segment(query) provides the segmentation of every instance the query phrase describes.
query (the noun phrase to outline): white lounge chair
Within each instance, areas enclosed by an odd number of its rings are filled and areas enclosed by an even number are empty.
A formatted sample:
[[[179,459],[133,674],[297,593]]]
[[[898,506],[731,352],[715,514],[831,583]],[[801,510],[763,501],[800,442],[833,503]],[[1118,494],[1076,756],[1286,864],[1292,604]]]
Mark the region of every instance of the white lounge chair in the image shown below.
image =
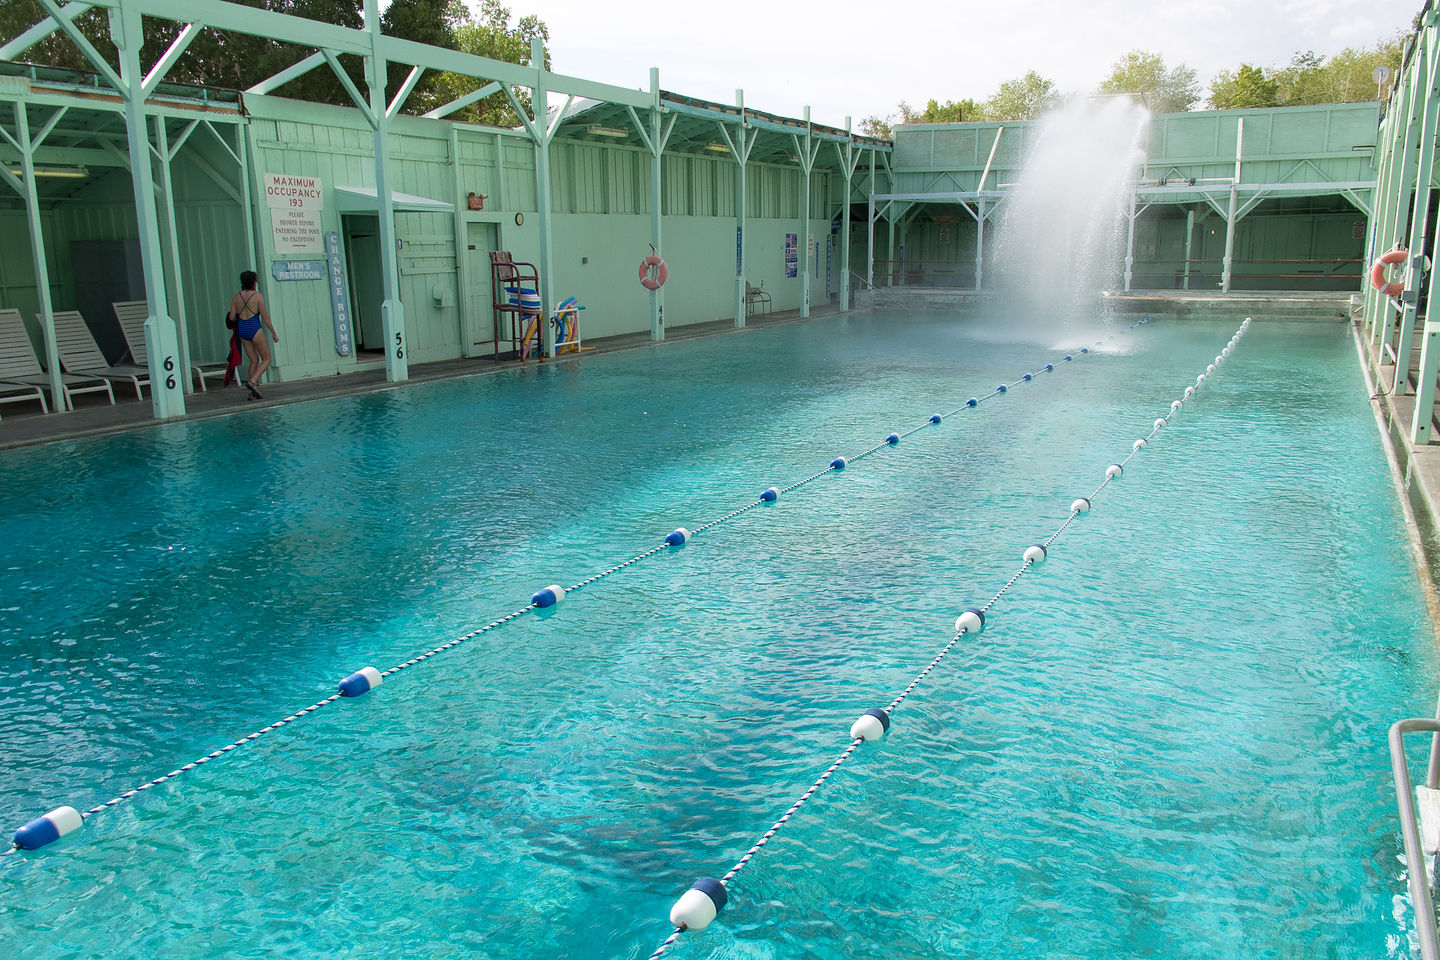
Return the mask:
[[[50,381],[39,361],[19,311],[15,309],[0,309],[0,381],[30,386],[49,387]],[[107,395],[111,404],[115,403],[113,392],[108,382],[102,378],[61,372],[60,377],[64,410],[73,410],[72,394],[102,392]]]
[[[54,312],[58,351],[63,369],[69,373],[103,378],[107,380],[132,383],[138,398],[143,400],[142,388],[149,386],[149,368],[131,364],[110,365],[98,347],[87,323],[79,312],[71,310]]]
[[[48,405],[44,392],[39,386],[26,384],[16,384],[0,382],[0,403],[23,402],[38,400],[44,413],[49,413]]]
[[[146,345],[144,326],[150,312],[147,301],[123,301],[112,303],[112,308],[119,323],[134,363],[145,366],[148,371],[148,349]],[[228,366],[224,361],[203,363],[191,363],[191,369],[202,392],[208,391],[205,380],[209,377],[223,377]]]

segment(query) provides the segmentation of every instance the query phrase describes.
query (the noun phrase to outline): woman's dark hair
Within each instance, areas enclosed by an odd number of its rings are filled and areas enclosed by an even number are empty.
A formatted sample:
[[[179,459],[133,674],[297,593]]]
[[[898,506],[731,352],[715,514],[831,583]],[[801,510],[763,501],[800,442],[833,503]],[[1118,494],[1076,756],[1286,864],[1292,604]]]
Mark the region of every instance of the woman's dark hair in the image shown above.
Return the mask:
[[[258,278],[257,272],[246,270],[240,276],[240,282],[242,290],[255,290]]]

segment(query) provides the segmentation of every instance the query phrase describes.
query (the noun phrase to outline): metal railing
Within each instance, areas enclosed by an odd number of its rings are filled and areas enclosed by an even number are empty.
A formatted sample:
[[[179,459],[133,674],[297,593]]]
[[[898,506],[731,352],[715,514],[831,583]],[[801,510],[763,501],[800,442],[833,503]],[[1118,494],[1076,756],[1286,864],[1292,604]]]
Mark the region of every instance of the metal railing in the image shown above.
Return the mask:
[[[1231,286],[1246,289],[1311,289],[1342,290],[1359,289],[1364,273],[1364,261],[1351,258],[1238,259],[1232,261]],[[973,260],[879,259],[874,261],[875,284],[882,286],[945,289],[976,289],[976,272]],[[1132,268],[1131,289],[1175,289],[1214,290],[1221,286],[1223,279],[1223,261],[1218,258],[1175,258],[1151,257],[1135,261]]]
[[[1425,785],[1432,790],[1440,786],[1440,733],[1440,720],[1428,718],[1413,718],[1396,722],[1389,730],[1389,743],[1408,872],[1408,885],[1415,917],[1415,928],[1422,960],[1440,960],[1440,944],[1437,940],[1437,928],[1431,886],[1432,882],[1421,837],[1413,787],[1404,745],[1404,734],[1415,732],[1430,732],[1432,736],[1431,753]]]
[[[911,307],[907,304],[893,297],[881,292],[875,285],[867,281],[865,277],[853,270],[849,272],[855,280],[858,281],[859,285],[868,289],[879,297],[909,312],[911,311]]]

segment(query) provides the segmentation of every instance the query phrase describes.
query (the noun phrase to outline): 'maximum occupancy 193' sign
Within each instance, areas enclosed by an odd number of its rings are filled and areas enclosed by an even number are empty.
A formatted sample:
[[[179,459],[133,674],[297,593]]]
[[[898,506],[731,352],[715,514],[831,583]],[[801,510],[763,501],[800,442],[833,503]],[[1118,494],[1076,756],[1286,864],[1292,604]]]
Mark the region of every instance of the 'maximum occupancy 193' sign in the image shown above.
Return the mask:
[[[321,218],[323,207],[323,185],[319,177],[266,173],[264,177],[266,205],[269,209],[272,229],[272,247],[277,256],[322,253],[324,248]]]

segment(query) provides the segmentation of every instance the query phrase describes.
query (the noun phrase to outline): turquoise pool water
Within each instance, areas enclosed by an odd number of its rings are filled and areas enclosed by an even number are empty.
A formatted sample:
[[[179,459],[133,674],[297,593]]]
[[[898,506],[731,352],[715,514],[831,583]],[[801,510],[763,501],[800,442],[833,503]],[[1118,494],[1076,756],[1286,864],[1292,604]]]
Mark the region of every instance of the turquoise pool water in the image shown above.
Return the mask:
[[[368,697],[340,702],[92,820],[59,845],[0,858],[0,942],[22,957],[646,957],[669,933],[668,908],[697,875],[721,875],[842,749],[856,714],[889,701],[950,638],[956,613],[991,597],[1016,571],[1024,546],[1049,536],[1226,343],[1236,323],[1156,323],[695,539],[398,675]],[[1381,957],[1403,955],[1408,926],[1384,733],[1393,720],[1430,711],[1437,682],[1434,641],[1348,333],[1340,326],[1267,324],[1259,317],[1232,357],[1124,474],[899,710],[887,740],[863,747],[738,879],[721,920],[666,953],[677,958],[1063,957]],[[86,809],[330,694],[339,678],[366,664],[383,670],[524,605],[540,586],[573,583],[824,466],[1098,338],[1091,330],[1030,342],[997,341],[988,322],[861,315],[6,454],[0,464],[9,530],[0,565],[0,824],[9,830],[62,803]]]

